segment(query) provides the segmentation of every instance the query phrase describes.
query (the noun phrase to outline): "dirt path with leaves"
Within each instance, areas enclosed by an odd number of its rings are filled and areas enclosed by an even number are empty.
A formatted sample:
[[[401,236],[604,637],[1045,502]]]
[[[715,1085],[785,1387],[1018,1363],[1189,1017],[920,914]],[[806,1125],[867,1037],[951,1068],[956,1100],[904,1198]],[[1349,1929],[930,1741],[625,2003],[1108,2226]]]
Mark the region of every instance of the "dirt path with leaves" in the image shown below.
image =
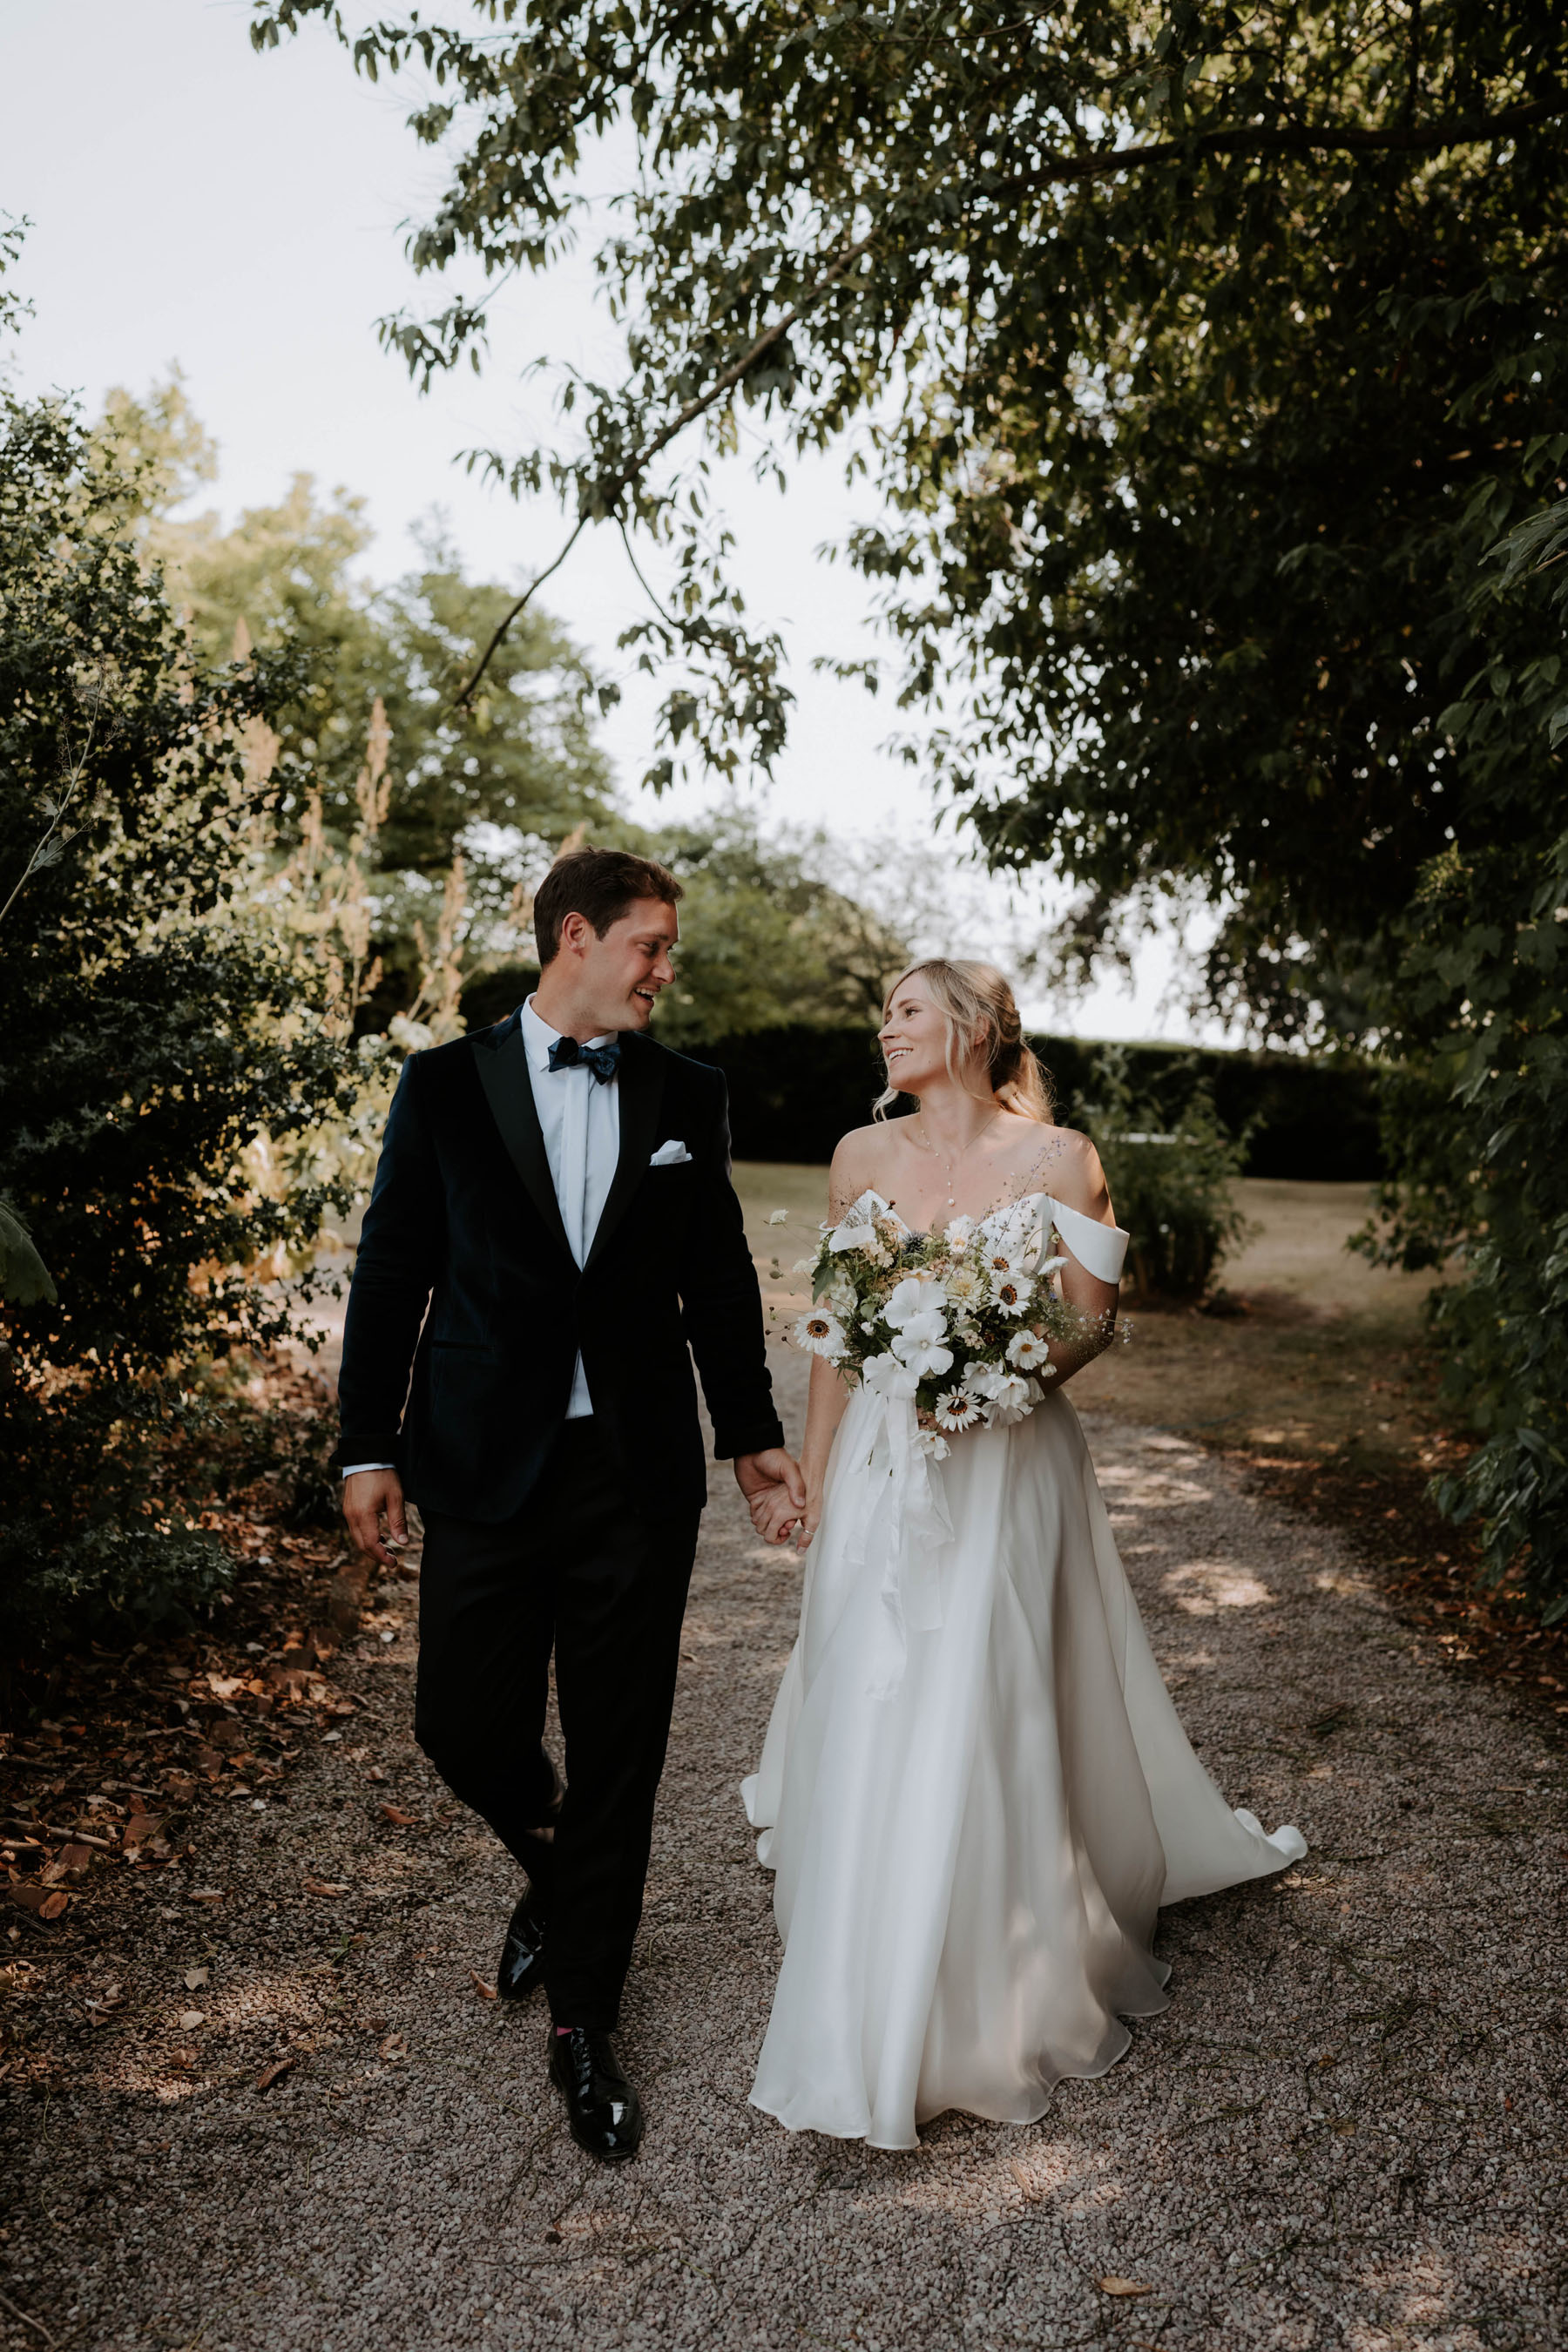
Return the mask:
[[[641,2159],[612,2173],[578,2153],[542,2081],[542,2019],[484,1998],[513,1880],[488,1835],[450,1803],[409,1739],[415,1586],[384,1589],[371,1622],[312,1678],[252,1652],[271,1746],[246,1720],[247,1684],[185,1680],[257,1752],[197,1740],[211,1788],[168,1858],[84,1864],[68,1910],[8,1941],[12,2032],[1,2088],[0,2345],[112,2352],[523,2352],[523,2347],[1543,2347],[1568,2339],[1563,1753],[1551,1717],[1446,1668],[1429,1637],[1396,1621],[1330,1535],[1248,1496],[1230,1468],[1175,1438],[1096,1421],[1089,1433],[1133,1580],[1193,1738],[1233,1801],[1303,1827],[1311,1858],[1285,1879],[1168,1912],[1160,1929],[1175,1999],[1105,2080],[1062,2086],[1047,2118],[1026,2131],[944,2117],[911,2155],[786,2135],[745,2105],[776,1962],[768,1881],[755,1864],[735,1785],[754,1759],[799,1600],[796,1570],[759,1551],[724,1477],[705,1527],[643,1935],[622,2038],[652,2118]],[[87,1802],[61,1769],[60,1730],[16,1759],[55,1812]],[[105,1817],[155,1800],[152,1769],[99,1795]],[[781,1367],[798,1412],[799,1364]]]

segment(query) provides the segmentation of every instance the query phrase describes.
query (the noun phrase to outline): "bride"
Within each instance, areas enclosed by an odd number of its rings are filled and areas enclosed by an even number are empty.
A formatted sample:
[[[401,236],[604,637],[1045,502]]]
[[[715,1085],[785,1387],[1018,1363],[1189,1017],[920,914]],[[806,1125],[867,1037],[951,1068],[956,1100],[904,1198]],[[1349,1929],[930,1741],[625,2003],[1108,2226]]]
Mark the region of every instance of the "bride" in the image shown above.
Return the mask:
[[[919,1114],[856,1130],[840,1141],[831,1167],[829,1212],[836,1224],[891,1212],[911,1234],[971,1220],[1042,1260],[1054,1228],[1077,1336],[1051,1339],[1042,1399],[1028,1415],[921,1445],[912,1402],[847,1385],[828,1361],[813,1358],[803,1467],[809,1500],[798,1519],[781,1489],[754,1506],[760,1533],[809,1547],[800,1632],[773,1712],[759,1770],[742,1789],[762,1863],[775,1872],[775,1917],[786,1948],[752,2101],[788,2126],[911,2148],[920,2125],[949,2108],[1020,2124],[1040,2116],[1057,2079],[1104,2073],[1130,2043],[1124,2019],[1162,2011],[1168,1969],[1151,1953],[1157,1907],[1279,1870],[1306,1852],[1300,1834],[1229,1810],[1182,1734],[1124,1576],[1076,1412],[1061,1389],[1110,1339],[1125,1245],[1092,1144],[1051,1122],[1050,1099],[1005,980],[983,962],[928,961],[907,971],[889,994],[879,1036],[889,1081],[877,1117],[901,1093],[918,1099]]]

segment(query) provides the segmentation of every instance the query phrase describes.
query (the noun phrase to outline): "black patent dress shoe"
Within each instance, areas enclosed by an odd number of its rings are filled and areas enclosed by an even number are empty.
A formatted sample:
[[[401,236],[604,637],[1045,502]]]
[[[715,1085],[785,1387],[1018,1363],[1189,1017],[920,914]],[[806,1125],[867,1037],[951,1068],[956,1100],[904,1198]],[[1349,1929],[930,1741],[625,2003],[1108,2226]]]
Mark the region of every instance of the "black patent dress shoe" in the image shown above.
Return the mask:
[[[576,2027],[568,2033],[552,2032],[551,2078],[565,2095],[571,2133],[578,2144],[600,2158],[615,2161],[634,2156],[645,2128],[637,2094],[623,2074],[607,2032]]]
[[[545,1929],[543,1920],[533,1908],[531,1894],[524,1896],[516,1906],[506,1934],[498,1970],[497,1990],[501,1998],[513,2000],[526,2000],[542,1980],[542,1957]]]

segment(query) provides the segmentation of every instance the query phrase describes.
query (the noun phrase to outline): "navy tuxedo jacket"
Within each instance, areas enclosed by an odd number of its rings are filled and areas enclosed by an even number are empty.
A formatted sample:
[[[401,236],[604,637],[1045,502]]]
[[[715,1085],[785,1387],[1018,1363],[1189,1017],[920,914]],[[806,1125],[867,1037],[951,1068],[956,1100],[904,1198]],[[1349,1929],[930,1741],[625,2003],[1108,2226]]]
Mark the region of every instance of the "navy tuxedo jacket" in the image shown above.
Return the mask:
[[[727,1091],[722,1075],[632,1033],[621,1036],[618,1166],[584,1267],[578,1269],[565,1238],[535,1108],[519,1014],[494,1027],[410,1057],[395,1097],[353,1276],[340,1380],[341,1462],[393,1461],[412,1500],[437,1512],[495,1524],[524,1506],[564,1415],[580,1349],[596,1415],[638,1508],[655,1516],[700,1510],[706,1497],[705,1463],[690,1360],[696,1358],[721,1458],[783,1444],[766,1361],[759,1289],[730,1171]],[[668,1139],[684,1142],[689,1161],[650,1168],[650,1156]]]

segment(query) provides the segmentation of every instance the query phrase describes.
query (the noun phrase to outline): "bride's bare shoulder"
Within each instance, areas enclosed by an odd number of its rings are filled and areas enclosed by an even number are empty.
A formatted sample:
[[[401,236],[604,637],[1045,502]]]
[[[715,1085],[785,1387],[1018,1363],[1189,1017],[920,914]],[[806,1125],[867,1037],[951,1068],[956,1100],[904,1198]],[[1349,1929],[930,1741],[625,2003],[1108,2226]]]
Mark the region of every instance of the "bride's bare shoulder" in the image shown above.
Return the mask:
[[[1041,1187],[1067,1205],[1104,1223],[1109,1220],[1110,1203],[1106,1181],[1096,1147],[1088,1136],[1071,1129],[1051,1126],[1041,1129]]]
[[[850,1130],[842,1137],[835,1150],[830,1171],[830,1188],[834,1202],[840,1204],[868,1189],[884,1190],[881,1180],[894,1162],[894,1155],[903,1149],[903,1140],[896,1132],[898,1122],[876,1122]]]

